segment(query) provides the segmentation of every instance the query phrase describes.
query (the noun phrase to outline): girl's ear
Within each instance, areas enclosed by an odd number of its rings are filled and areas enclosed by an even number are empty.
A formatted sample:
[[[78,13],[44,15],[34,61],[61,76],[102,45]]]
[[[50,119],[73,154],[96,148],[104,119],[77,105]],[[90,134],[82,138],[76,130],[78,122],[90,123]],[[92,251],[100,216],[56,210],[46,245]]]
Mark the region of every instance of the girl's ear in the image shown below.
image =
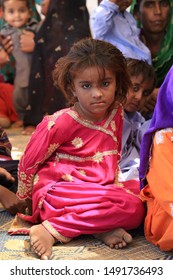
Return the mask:
[[[69,85],[67,90],[69,91],[67,92],[71,92],[72,95],[76,97],[76,93],[75,92],[74,87]]]

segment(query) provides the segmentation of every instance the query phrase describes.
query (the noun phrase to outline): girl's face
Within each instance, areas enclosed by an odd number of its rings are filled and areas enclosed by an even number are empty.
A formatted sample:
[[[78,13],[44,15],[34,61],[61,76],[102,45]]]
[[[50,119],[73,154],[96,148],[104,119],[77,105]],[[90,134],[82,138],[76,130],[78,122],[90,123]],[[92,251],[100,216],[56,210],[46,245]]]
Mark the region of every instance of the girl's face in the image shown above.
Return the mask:
[[[8,25],[15,27],[15,28],[19,28],[25,25],[31,16],[31,12],[27,5],[25,1],[11,0],[7,1],[5,1],[4,6],[4,13],[3,11],[4,20],[10,24]]]
[[[147,100],[147,97],[151,94],[153,87],[153,80],[147,80],[143,81],[143,77],[142,74],[139,74],[139,76],[133,76],[131,77],[131,81],[133,86],[129,89],[126,102],[124,106],[125,111],[130,112],[134,112],[138,111],[144,107]]]
[[[103,70],[97,68],[93,66],[94,67],[89,67],[76,73],[73,81],[74,83],[74,89],[73,94],[77,97],[79,104],[80,111],[79,114],[84,118],[95,122],[103,120],[107,115],[108,109],[113,103],[115,99],[116,85],[116,79],[114,74],[108,70],[105,70],[105,76],[101,75]]]

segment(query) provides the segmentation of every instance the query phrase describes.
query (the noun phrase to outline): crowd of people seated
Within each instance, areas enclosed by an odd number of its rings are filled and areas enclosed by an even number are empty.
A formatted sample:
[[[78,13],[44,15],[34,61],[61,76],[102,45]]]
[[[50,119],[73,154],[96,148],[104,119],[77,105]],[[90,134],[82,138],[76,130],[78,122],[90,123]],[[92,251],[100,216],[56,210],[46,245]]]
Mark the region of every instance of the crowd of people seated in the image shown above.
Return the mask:
[[[98,130],[106,131],[107,127],[100,128],[103,120],[108,118],[114,102],[110,102],[111,108],[100,115],[95,112],[91,116],[88,112],[87,102],[83,102],[77,81],[83,89],[95,88],[94,96],[101,96],[96,92],[101,86],[101,92],[113,82],[111,66],[106,64],[107,56],[98,66],[94,59],[99,53],[100,46],[109,48],[111,45],[120,52],[121,65],[128,77],[128,86],[127,90],[120,86],[120,77],[116,76],[115,98],[118,90],[125,96],[121,100],[123,120],[122,134],[118,140],[122,143],[118,146],[119,166],[119,181],[131,180],[141,184],[140,199],[147,209],[145,218],[141,207],[141,217],[143,217],[145,235],[148,241],[158,246],[162,250],[173,250],[173,239],[170,233],[172,229],[172,215],[173,202],[171,197],[170,172],[171,163],[167,164],[168,154],[166,147],[170,147],[172,139],[172,99],[171,84],[173,80],[172,68],[173,62],[173,34],[172,30],[173,18],[173,0],[167,0],[104,0],[100,1],[92,14],[88,13],[86,0],[36,0],[2,0],[0,5],[0,122],[2,150],[0,170],[0,201],[6,210],[13,214],[20,212],[22,217],[27,207],[27,196],[22,198],[22,194],[16,196],[18,181],[17,171],[19,162],[12,159],[10,152],[11,147],[4,129],[10,127],[23,127],[22,134],[27,135],[34,133],[27,147],[28,151],[23,157],[20,162],[20,170],[26,157],[28,164],[20,174],[37,166],[38,162],[28,158],[27,153],[30,155],[30,146],[37,142],[34,135],[39,135],[41,126],[46,122],[50,144],[45,155],[39,162],[43,164],[57,150],[55,160],[57,165],[59,153],[59,146],[52,141],[55,135],[51,133],[56,122],[69,108],[73,108],[69,115],[76,120],[82,118],[79,123],[86,121],[90,122],[95,115],[95,127],[99,126]],[[59,237],[53,230],[48,238],[48,248],[39,232],[41,227],[35,227],[30,234],[33,250],[43,259],[50,258],[52,245],[56,243]],[[117,232],[113,228],[113,233],[106,234],[96,232],[95,237],[100,239],[113,248],[122,248],[131,242],[131,236],[124,229]],[[76,55],[76,48],[83,55],[84,47],[91,66],[87,66],[93,75],[93,85],[90,79],[84,80],[82,74],[84,70],[82,64],[75,65],[72,55]],[[79,148],[84,144],[82,138],[77,137],[72,140],[72,145]],[[35,216],[31,214],[35,223],[42,220],[47,231],[49,227],[40,216],[37,222]],[[71,101],[68,97],[69,92],[78,100],[77,104]],[[70,63],[64,59],[68,66],[67,70],[61,63],[64,57],[68,57]],[[62,176],[64,181],[71,181],[71,173]],[[167,226],[160,230],[163,219],[167,219]],[[58,69],[59,63],[64,70],[63,75]],[[115,117],[114,123],[111,127],[120,125]],[[32,180],[39,180],[36,174],[32,174]],[[62,79],[66,80],[66,86],[62,86]],[[157,213],[161,213],[161,217],[153,218]],[[99,77],[94,72],[97,65]],[[159,168],[164,169],[164,174],[159,173]],[[38,241],[37,235],[43,244],[37,245]],[[77,71],[77,66],[81,69],[80,76]],[[59,141],[65,140],[62,134]],[[66,238],[71,240],[71,236],[67,234]],[[89,52],[94,56],[92,61]],[[74,69],[69,69],[73,63]],[[161,163],[158,158],[164,158]],[[51,196],[56,192],[51,190]],[[57,69],[59,77],[55,75]]]

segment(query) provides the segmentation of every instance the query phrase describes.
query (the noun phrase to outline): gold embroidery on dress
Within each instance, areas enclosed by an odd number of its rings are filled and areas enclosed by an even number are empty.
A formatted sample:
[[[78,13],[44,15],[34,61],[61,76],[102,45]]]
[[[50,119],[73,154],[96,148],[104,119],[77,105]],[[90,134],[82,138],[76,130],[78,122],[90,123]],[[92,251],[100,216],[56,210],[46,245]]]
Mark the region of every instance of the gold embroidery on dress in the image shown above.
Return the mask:
[[[39,179],[39,175],[37,173],[34,177],[33,185],[34,183],[34,186],[37,182],[38,184]]]
[[[114,134],[114,132],[109,129],[108,130],[106,126],[108,126],[108,122],[107,120],[106,125],[102,126],[100,126],[96,124],[91,121],[83,119],[80,119],[78,115],[75,111],[71,110],[70,110],[66,113],[68,114],[77,122],[88,128],[101,131],[105,133],[106,134],[110,135],[115,142],[117,142],[117,138]],[[116,110],[115,108],[112,112],[112,113],[110,117],[111,121],[114,116],[116,112]],[[110,119],[109,122],[110,124]]]
[[[42,225],[56,238],[59,242],[66,243],[70,241],[72,239],[64,236],[63,236],[57,231],[52,226],[49,222],[50,221],[44,220],[46,221],[42,222]]]
[[[82,162],[91,161],[98,162],[98,164],[101,160],[102,162],[103,157],[109,155],[116,155],[118,153],[117,150],[109,150],[111,151],[98,152],[100,151],[96,152],[96,154],[95,155],[82,158],[77,156],[70,155],[68,154],[56,153],[56,157],[60,159],[65,159],[77,162]]]
[[[124,188],[124,189],[126,192],[131,194],[137,197],[140,197],[140,195],[138,195],[129,190]]]
[[[49,121],[48,124],[48,130],[52,129],[50,128],[52,127],[56,124],[55,123],[54,121]]]
[[[21,180],[24,180],[22,181],[26,180],[26,176],[25,172],[21,172],[20,175]]]
[[[59,111],[58,111],[51,115],[47,115],[48,122],[49,121],[56,121],[56,119],[67,111],[69,111],[69,108],[65,108],[67,109],[63,109]]]
[[[72,182],[73,181],[73,177],[69,174],[66,174],[62,176],[62,179],[66,181]]]
[[[27,184],[20,180],[18,180],[18,192],[20,195],[20,197],[24,197],[26,194],[27,193],[31,193],[32,191],[32,184],[31,182],[27,183]]]
[[[45,156],[41,161],[36,163],[37,166],[39,163],[44,163],[46,159],[47,159],[52,155],[55,150],[58,150],[56,149],[60,146],[59,143],[53,143],[55,144],[50,144],[50,146],[48,148],[47,152]]]
[[[113,131],[115,132],[116,130],[116,126],[115,121],[111,121],[110,125]]]
[[[79,173],[84,176],[86,176],[86,172],[83,170],[79,170]]]
[[[112,110],[112,111],[109,117],[105,123],[104,126],[105,129],[108,127],[115,115],[117,111],[117,109],[116,109]]]
[[[98,163],[103,161],[103,157],[102,153],[98,152],[93,156],[93,160]]]
[[[83,142],[82,138],[78,137],[76,137],[72,140],[72,144],[77,148],[78,148],[82,147],[83,143]]]
[[[119,166],[118,166],[115,173],[115,177],[114,184],[121,187],[125,187],[124,186],[119,180],[120,178],[120,174],[121,172]]]
[[[44,199],[45,198],[41,198],[39,202],[38,203],[38,208],[41,209],[43,205]]]
[[[46,159],[49,157],[50,157],[51,154],[56,150],[57,150],[57,148],[61,145],[58,143],[53,143],[55,144],[50,144],[50,146],[48,148],[47,152],[45,156],[45,160]]]

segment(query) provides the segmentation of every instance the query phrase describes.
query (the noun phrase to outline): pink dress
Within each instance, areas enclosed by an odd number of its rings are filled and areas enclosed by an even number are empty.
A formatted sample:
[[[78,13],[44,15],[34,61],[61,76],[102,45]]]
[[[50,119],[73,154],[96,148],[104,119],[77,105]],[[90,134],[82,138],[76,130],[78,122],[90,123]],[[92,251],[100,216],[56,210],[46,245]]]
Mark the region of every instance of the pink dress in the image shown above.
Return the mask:
[[[128,181],[124,183],[118,181],[119,169],[118,163],[120,159],[121,147],[121,141],[123,121],[123,111],[121,106],[112,110],[105,120],[97,123],[82,119],[72,108],[67,108],[57,112],[53,115],[44,117],[43,121],[38,125],[29,142],[19,164],[19,183],[18,196],[21,198],[32,197],[33,212],[31,216],[19,214],[21,218],[34,224],[41,223],[54,237],[62,242],[66,242],[72,238],[76,237],[83,234],[94,234],[109,231],[116,228],[121,227],[127,230],[137,228],[144,219],[145,211],[143,204],[139,197],[139,185],[137,181]]]

